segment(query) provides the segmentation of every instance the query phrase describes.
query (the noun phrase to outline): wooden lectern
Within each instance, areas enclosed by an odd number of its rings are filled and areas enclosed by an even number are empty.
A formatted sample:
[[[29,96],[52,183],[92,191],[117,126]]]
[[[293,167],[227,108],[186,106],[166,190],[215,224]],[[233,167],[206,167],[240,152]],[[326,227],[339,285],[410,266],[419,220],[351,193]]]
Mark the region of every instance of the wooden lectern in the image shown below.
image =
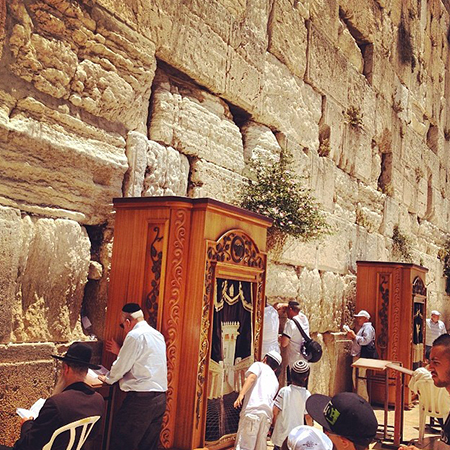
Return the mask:
[[[116,211],[114,242],[105,333],[105,338],[123,339],[118,323],[122,306],[127,302],[141,303],[147,321],[164,334],[166,340],[168,365],[168,386],[167,408],[161,435],[161,444],[167,449],[226,448],[233,446],[239,414],[232,406],[243,383],[246,370],[253,361],[260,358],[266,274],[266,232],[272,221],[264,217],[211,199],[193,199],[177,197],[115,199],[114,204]],[[115,358],[104,351],[103,363],[108,368]]]
[[[357,261],[357,292],[356,307],[358,311],[362,309],[366,310],[370,313],[372,323],[376,331],[376,344],[380,359],[393,361],[401,363],[404,368],[413,370],[421,366],[425,356],[426,308],[426,296],[425,277],[428,269],[414,264],[390,262],[368,261]],[[383,403],[383,389],[378,389],[374,384],[372,392],[371,400],[377,403]],[[405,399],[406,406],[411,404],[411,392],[406,388]],[[390,403],[394,402],[395,396],[390,392]]]

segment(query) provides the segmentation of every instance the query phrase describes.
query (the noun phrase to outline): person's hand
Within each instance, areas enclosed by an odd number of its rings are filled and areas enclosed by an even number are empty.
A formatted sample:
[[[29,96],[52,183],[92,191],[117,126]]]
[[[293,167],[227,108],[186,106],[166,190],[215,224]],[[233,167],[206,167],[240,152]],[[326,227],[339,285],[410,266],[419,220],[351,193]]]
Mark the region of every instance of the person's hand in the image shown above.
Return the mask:
[[[234,407],[236,408],[240,408],[238,407],[242,406],[243,398],[244,400],[244,395],[240,394],[239,394],[235,402],[234,403]]]
[[[348,338],[352,339],[352,340],[356,338],[356,335],[354,331],[353,330],[349,330],[346,335]]]
[[[419,450],[416,446],[409,444],[411,445],[400,445],[399,450]]]
[[[31,420],[35,420],[34,419],[33,417],[29,417],[27,418],[22,418],[21,421],[21,426],[26,422]]]
[[[119,352],[121,347],[119,345],[114,339],[110,339],[106,342],[105,347],[107,351],[116,355],[118,355]]]
[[[98,379],[104,383],[106,383],[106,376],[102,375],[100,375],[99,374]]]

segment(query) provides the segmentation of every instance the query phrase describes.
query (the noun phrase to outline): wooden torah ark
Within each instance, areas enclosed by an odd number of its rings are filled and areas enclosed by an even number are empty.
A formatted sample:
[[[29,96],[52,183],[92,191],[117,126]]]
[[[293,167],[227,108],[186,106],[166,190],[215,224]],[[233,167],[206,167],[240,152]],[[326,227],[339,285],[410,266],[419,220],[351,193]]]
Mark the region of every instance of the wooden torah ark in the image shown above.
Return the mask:
[[[356,307],[357,311],[364,309],[368,311],[371,316],[371,320],[376,332],[376,346],[380,359],[399,362],[406,368],[413,370],[421,366],[425,358],[426,309],[427,297],[425,278],[428,269],[414,264],[391,262],[367,261],[357,261],[357,292]],[[384,384],[377,382],[368,387],[371,392],[371,401],[375,403],[384,403]],[[411,391],[406,388],[405,393],[405,405],[411,405]],[[394,402],[395,396],[390,388],[389,397],[390,404]]]
[[[168,372],[167,408],[161,433],[161,444],[166,449],[228,448],[233,446],[236,430],[224,428],[225,419],[221,417],[222,424],[207,424],[213,410],[221,402],[222,411],[225,398],[231,398],[242,384],[242,374],[253,360],[260,358],[266,275],[266,236],[271,220],[254,213],[210,199],[192,199],[181,197],[156,197],[152,198],[126,198],[113,200],[116,212],[113,253],[104,339],[123,340],[122,331],[118,326],[122,305],[128,302],[141,303],[147,321],[164,335],[167,348]],[[110,366],[115,357],[103,350],[103,362],[106,367]],[[242,323],[231,312],[238,308]],[[218,321],[219,314],[224,321]]]

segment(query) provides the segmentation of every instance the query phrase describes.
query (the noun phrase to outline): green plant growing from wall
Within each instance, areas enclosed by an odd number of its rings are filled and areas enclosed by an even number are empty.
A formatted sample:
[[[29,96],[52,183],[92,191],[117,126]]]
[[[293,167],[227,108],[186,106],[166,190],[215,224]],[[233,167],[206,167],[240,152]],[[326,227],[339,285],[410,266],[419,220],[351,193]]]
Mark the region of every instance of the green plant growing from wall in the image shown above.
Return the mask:
[[[329,155],[331,151],[331,149],[330,140],[327,138],[322,141],[321,141],[319,146],[318,153],[320,157],[325,157]]]
[[[450,238],[448,238],[441,249],[438,252],[438,258],[443,264],[443,276],[446,277],[446,292],[449,296],[450,294]]]
[[[344,114],[346,123],[347,123],[356,128],[362,128],[363,123],[362,119],[363,115],[358,107],[352,105],[348,107]]]
[[[397,258],[401,261],[408,262],[412,262],[412,246],[411,239],[405,234],[400,230],[398,225],[394,225],[393,231],[392,242],[393,240],[392,248],[392,252],[393,256]]]
[[[295,178],[291,169],[292,165],[292,156],[288,151],[283,151],[278,162],[269,161],[262,164],[260,160],[250,163],[250,175],[241,196],[241,206],[251,211],[267,216],[273,220],[272,226],[269,230],[268,244],[270,249],[281,249],[287,237],[291,236],[305,242],[316,239],[331,232],[320,206],[312,195],[310,190],[301,185],[300,181]]]

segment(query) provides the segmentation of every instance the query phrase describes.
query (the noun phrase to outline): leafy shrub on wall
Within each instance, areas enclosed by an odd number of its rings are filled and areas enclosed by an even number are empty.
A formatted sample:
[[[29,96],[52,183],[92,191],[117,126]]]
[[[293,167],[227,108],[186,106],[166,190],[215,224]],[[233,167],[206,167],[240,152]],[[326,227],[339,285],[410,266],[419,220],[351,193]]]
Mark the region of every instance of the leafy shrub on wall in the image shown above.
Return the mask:
[[[242,195],[241,206],[251,211],[267,216],[273,220],[273,224],[269,231],[269,248],[279,247],[283,245],[287,236],[292,236],[306,242],[318,238],[323,235],[330,233],[330,228],[322,211],[319,204],[312,195],[310,190],[305,188],[295,177],[291,169],[292,165],[292,156],[289,152],[283,151],[278,161],[254,161],[250,163],[250,174]]]

